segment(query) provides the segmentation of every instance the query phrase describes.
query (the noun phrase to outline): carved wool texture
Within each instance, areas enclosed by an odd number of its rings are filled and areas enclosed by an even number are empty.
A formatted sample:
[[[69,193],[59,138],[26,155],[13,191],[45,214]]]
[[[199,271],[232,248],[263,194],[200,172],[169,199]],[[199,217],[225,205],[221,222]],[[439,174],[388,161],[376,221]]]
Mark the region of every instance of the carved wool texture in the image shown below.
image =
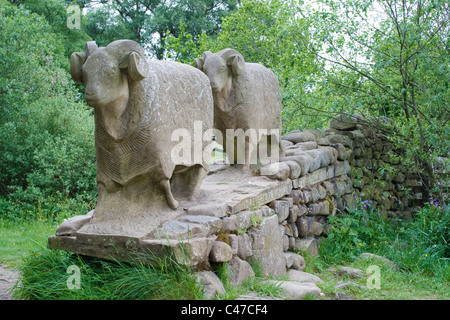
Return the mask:
[[[110,179],[123,185],[127,184],[133,178],[143,174],[151,173],[154,179],[170,178],[175,167],[174,163],[171,158],[171,150],[179,141],[171,141],[171,135],[174,130],[183,128],[189,130],[192,146],[194,137],[193,126],[195,121],[202,121],[203,131],[212,126],[212,97],[207,79],[198,71],[192,72],[193,68],[175,63],[155,61],[149,61],[151,74],[130,92],[129,112],[141,115],[140,119],[135,131],[126,138],[120,141],[114,141],[105,131],[96,118],[96,138],[97,162],[99,167]],[[205,167],[208,163],[199,163]]]

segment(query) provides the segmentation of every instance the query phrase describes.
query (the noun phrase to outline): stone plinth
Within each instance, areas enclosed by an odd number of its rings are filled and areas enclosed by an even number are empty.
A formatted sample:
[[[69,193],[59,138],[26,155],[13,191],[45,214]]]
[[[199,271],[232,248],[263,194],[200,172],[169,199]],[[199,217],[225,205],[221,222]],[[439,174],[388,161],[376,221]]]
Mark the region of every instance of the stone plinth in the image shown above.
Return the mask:
[[[92,212],[84,216],[78,216],[63,222],[56,232],[55,236],[48,237],[50,248],[66,250],[75,253],[109,259],[127,260],[132,259],[135,254],[141,254],[149,251],[155,253],[168,249],[173,253],[177,261],[190,266],[196,266],[207,260],[212,246],[216,238],[216,234],[222,227],[222,218],[252,207],[258,207],[287,195],[291,192],[292,186],[291,180],[280,181],[253,175],[251,171],[233,167],[223,167],[218,169],[214,167],[201,185],[199,196],[191,201],[181,201],[178,210],[168,209],[148,210],[142,216],[136,215],[130,219],[126,217],[104,217],[100,220],[94,220]]]

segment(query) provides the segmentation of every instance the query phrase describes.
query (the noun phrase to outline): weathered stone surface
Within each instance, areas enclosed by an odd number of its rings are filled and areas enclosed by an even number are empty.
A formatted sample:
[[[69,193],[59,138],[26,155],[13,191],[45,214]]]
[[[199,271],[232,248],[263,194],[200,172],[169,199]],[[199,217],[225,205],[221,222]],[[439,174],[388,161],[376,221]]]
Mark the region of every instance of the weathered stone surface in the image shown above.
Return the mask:
[[[291,170],[289,165],[285,162],[276,162],[265,166],[260,169],[260,175],[263,176],[267,176],[268,178],[280,180],[286,180],[290,175]]]
[[[208,216],[185,215],[173,220],[167,221],[159,228],[146,237],[161,239],[167,238],[174,239],[187,239],[195,237],[208,237],[218,232],[222,227],[222,220],[216,217]]]
[[[300,197],[302,197],[302,191],[297,189],[293,189],[289,195],[289,196],[293,201],[294,206],[300,202]]]
[[[287,272],[287,279],[291,281],[294,281],[302,283],[306,282],[319,283],[323,283],[323,281],[317,276],[313,275],[313,274],[298,270],[297,270],[292,269]]]
[[[356,128],[357,121],[353,116],[346,114],[341,114],[334,118],[330,121],[330,127],[337,130],[355,130]]]
[[[238,161],[237,156],[238,152],[232,148],[228,148],[226,144],[226,130],[234,129],[239,141],[245,141],[245,132],[250,129],[255,130],[264,129],[267,134],[272,134],[272,141],[280,142],[281,124],[281,95],[277,77],[273,72],[260,64],[246,63],[243,56],[234,49],[227,48],[215,53],[208,51],[204,52],[201,58],[195,58],[195,66],[206,74],[210,80],[214,102],[214,120],[215,128],[222,133],[222,145],[232,163],[251,164],[251,155],[244,161]],[[261,137],[261,132],[257,132],[254,139],[249,139],[249,143],[244,146],[239,142],[237,148],[241,148],[243,154],[254,152],[263,145],[265,137]],[[253,154],[255,163],[258,155]],[[239,134],[237,129],[241,129],[242,133]],[[276,130],[276,134],[271,132]]]
[[[74,236],[79,229],[91,220],[94,210],[91,211],[85,215],[81,215],[73,217],[63,221],[59,227],[57,228],[56,233],[55,231],[56,236]]]
[[[282,238],[279,231],[278,224],[278,216],[272,216],[264,219],[259,228],[252,228],[248,232],[252,240],[252,245],[254,258],[261,264],[263,275],[281,276],[285,274],[286,271],[283,250]]]
[[[283,162],[289,166],[290,172],[288,178],[290,179],[294,179],[298,178],[301,174],[302,173],[302,169],[301,167],[297,162],[288,160],[288,161]]]
[[[313,185],[332,178],[348,173],[350,170],[349,162],[345,161],[343,162],[337,162],[336,164],[323,168],[318,169],[312,173],[307,174],[294,180],[292,180],[292,184],[293,188],[301,188]]]
[[[215,273],[211,271],[201,271],[196,273],[196,278],[198,283],[203,286],[204,292],[206,299],[211,300],[217,296],[224,295],[226,291],[221,281]]]
[[[290,141],[295,144],[301,142],[314,141],[317,139],[316,138],[313,134],[308,132],[293,131],[282,137],[283,140],[287,140]]]
[[[339,143],[333,143],[329,145],[334,148],[338,151],[337,161],[338,160],[342,161],[347,160],[348,156],[347,152],[343,144]]]
[[[266,280],[270,283],[272,283],[278,286],[282,289],[283,295],[286,298],[296,300],[300,300],[304,298],[309,294],[318,297],[320,296],[322,292],[320,288],[316,284],[311,282],[307,282],[301,283],[293,281],[286,281]]]
[[[289,202],[284,200],[278,200],[274,201],[274,206],[273,208],[278,217],[278,222],[280,223],[285,220],[286,220],[289,214]]]
[[[286,252],[284,253],[286,260],[286,265],[287,269],[291,268],[295,270],[304,271],[302,270],[306,267],[306,263],[305,260],[301,255],[291,252]]]
[[[263,214],[262,210],[258,209],[253,211],[248,210],[242,211],[236,214],[236,216],[238,220],[238,230],[246,230],[253,226],[254,222],[262,220],[263,216]]]
[[[238,217],[235,215],[231,215],[231,216],[223,218],[222,221],[222,230],[227,231],[236,231],[238,230],[239,222]]]
[[[349,136],[336,134],[337,135],[332,135],[328,136],[328,140],[329,140],[331,144],[339,143],[346,147],[348,147],[351,149],[355,148],[354,147],[354,142],[348,137]]]
[[[237,253],[238,257],[244,260],[247,260],[248,258],[252,257],[253,253],[252,249],[252,245],[250,236],[246,233],[245,234],[239,235],[238,236],[238,249]]]
[[[117,40],[104,47],[98,47],[94,41],[87,42],[84,52],[74,52],[71,57],[71,74],[73,79],[86,85],[85,100],[95,111],[95,131],[98,195],[95,211],[91,220],[81,228],[86,233],[117,234],[139,236],[166,221],[158,216],[160,210],[167,208],[174,210],[178,208],[180,198],[175,199],[174,193],[182,188],[186,197],[195,197],[202,180],[206,175],[209,165],[209,158],[196,157],[188,162],[173,158],[170,151],[179,143],[170,137],[176,129],[183,128],[193,137],[195,123],[201,123],[201,131],[212,128],[213,118],[211,86],[207,77],[199,71],[185,64],[166,61],[147,60],[143,48],[136,42],[129,40]],[[181,173],[176,172],[175,167],[183,163],[187,169]],[[209,141],[201,141],[202,147],[207,148]],[[184,183],[187,178],[190,184]]]
[[[225,262],[231,260],[233,255],[232,250],[232,249],[227,243],[220,241],[215,241],[212,246],[209,256],[209,260],[212,262],[220,263],[221,262]]]
[[[238,236],[234,234],[229,234],[227,237],[229,244],[232,250],[232,254],[237,256],[239,244],[238,243]]]
[[[296,248],[301,251],[308,251],[310,254],[315,255],[319,255],[318,246],[317,238],[316,240],[313,236],[309,236],[306,238],[300,239],[296,239]]]
[[[290,223],[295,223],[296,219],[297,220],[300,210],[298,205],[293,205],[293,206],[289,208],[289,213],[287,221]]]
[[[280,161],[284,162],[289,161],[293,161],[297,163],[300,166],[301,170],[301,176],[313,171],[315,169],[315,165],[314,163],[315,159],[310,156],[302,151],[300,152],[289,156],[287,155],[284,157],[280,157]]]
[[[244,260],[242,260],[238,257],[234,257],[234,258],[230,260],[227,264],[227,268],[229,271],[230,278],[229,279],[232,284],[236,286],[241,284],[244,280],[246,280],[251,277],[255,276],[255,274],[253,270],[248,262]]]
[[[309,231],[308,220],[305,218],[307,217],[299,217],[296,222],[297,227],[298,231],[299,237],[303,238],[307,236]]]
[[[208,261],[210,252],[216,237],[212,237],[208,238],[200,238],[185,240],[171,240],[167,239],[155,240],[139,240],[139,248],[145,252],[149,251],[156,255],[161,254],[173,253],[175,260],[180,264],[195,268],[203,263]],[[112,252],[117,251],[117,247],[111,247]],[[123,254],[130,255],[127,251]],[[111,255],[107,257],[111,258]],[[113,254],[112,257],[116,257]]]
[[[341,267],[341,268],[338,273],[340,276],[344,276],[344,275],[348,276],[352,278],[360,278],[364,277],[365,273],[361,270],[356,268],[346,267]]]

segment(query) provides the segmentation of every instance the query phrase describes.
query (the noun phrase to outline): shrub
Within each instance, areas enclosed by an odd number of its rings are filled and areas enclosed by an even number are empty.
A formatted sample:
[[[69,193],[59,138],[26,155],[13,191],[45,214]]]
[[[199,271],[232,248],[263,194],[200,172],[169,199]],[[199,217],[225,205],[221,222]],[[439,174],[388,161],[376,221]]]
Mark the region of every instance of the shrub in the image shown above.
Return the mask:
[[[320,245],[320,254],[328,264],[334,264],[351,261],[364,252],[368,252],[380,255],[392,260],[404,270],[415,272],[423,272],[448,279],[450,275],[450,225],[449,204],[440,204],[436,199],[426,204],[415,213],[413,221],[394,220],[390,218],[383,218],[371,205],[370,201],[366,200],[358,203],[357,208],[353,210],[349,209],[348,213],[338,216],[330,217],[328,222],[329,232],[326,240]]]
[[[358,201],[357,205],[355,209],[349,209],[347,214],[336,216],[330,216],[328,222],[329,233],[326,242],[320,248],[321,254],[327,262],[334,263],[340,261],[347,261],[352,260],[362,253],[375,249],[379,245],[385,244],[388,240],[395,232],[395,227],[390,221],[383,218],[373,207],[370,200]]]

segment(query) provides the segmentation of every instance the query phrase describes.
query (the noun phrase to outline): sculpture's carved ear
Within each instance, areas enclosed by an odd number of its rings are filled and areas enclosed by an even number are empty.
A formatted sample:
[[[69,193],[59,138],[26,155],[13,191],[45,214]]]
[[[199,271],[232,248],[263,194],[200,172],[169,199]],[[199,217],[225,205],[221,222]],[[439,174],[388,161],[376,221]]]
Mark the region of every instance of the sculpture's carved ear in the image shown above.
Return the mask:
[[[95,41],[88,41],[85,46],[85,48],[84,52],[76,52],[72,53],[71,58],[71,75],[74,81],[78,82],[83,83],[84,81],[82,74],[82,67],[86,60],[88,56],[98,49],[98,47]]]
[[[228,57],[227,61],[227,65],[231,67],[232,73],[233,75],[237,76],[241,75],[244,71],[245,66],[245,62],[241,54],[237,53],[239,54],[233,54]]]
[[[88,41],[85,46],[85,49],[86,57],[90,55],[96,50],[98,49],[98,47],[95,41]]]
[[[194,61],[194,67],[201,70],[202,72],[203,70],[204,61],[203,58],[195,58]]]
[[[237,51],[233,49],[227,48],[226,48],[217,53],[218,54],[224,59],[227,64],[231,69],[233,76],[237,76],[241,75],[244,71],[245,67],[245,61],[242,55]]]
[[[213,54],[211,51],[205,51],[202,55],[202,57],[200,58],[195,58],[194,61],[194,66],[199,69],[203,71],[203,66],[207,58]]]
[[[145,57],[141,57],[141,55],[134,51],[126,53],[120,57],[119,62],[119,66],[122,71],[126,72],[133,81],[139,81],[147,77],[149,72],[148,64]]]
[[[201,70],[202,72],[203,70],[204,61],[203,58],[195,58],[194,61],[194,67]]]
[[[77,82],[83,83],[82,68],[87,56],[85,52],[73,52],[71,56],[71,66],[70,70],[71,74],[73,80]]]

